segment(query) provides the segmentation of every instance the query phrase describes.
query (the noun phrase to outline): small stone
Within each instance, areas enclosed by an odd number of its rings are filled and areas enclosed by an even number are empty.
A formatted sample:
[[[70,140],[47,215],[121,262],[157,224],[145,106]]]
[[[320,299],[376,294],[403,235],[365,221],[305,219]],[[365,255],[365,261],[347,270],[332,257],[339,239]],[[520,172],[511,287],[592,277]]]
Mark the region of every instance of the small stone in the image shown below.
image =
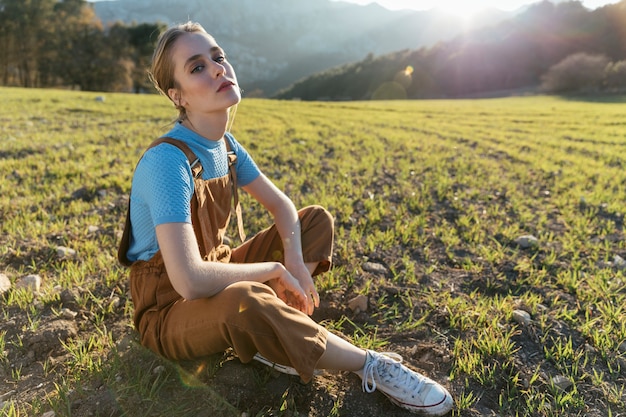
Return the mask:
[[[80,295],[78,290],[73,288],[71,289],[64,289],[59,293],[60,300],[63,304],[63,305],[67,307],[74,306],[76,305],[76,301],[79,299]]]
[[[558,388],[564,391],[571,387],[573,383],[570,379],[566,377],[561,375],[558,375],[551,378],[551,383]]]
[[[23,277],[16,283],[16,288],[23,288],[28,289],[35,293],[39,292],[41,284],[41,277],[35,274],[31,274]]]
[[[69,248],[62,246],[58,246],[56,249],[58,259],[69,259],[75,257],[76,253],[76,251],[70,248]]]
[[[119,308],[121,301],[119,297],[117,296],[113,296],[115,297],[111,298],[109,305],[115,309]]]
[[[368,272],[380,274],[386,274],[387,270],[385,266],[381,264],[372,262],[365,262],[362,266],[363,270]]]
[[[89,227],[88,225],[87,231],[89,234],[93,234],[99,231],[99,227],[94,225],[90,225]]]
[[[515,239],[515,243],[523,249],[525,249],[538,246],[538,239],[532,235],[524,235]]]
[[[44,413],[43,412],[42,417],[54,417],[56,416],[55,411],[49,411]]]
[[[348,301],[348,306],[353,312],[353,313],[357,314],[361,312],[367,311],[368,303],[368,297],[362,294],[355,297]]]
[[[622,270],[626,269],[626,260],[624,260],[621,256],[617,255],[614,255],[613,263],[614,267],[620,270]]]
[[[160,374],[164,372],[165,371],[165,367],[161,365],[157,366],[153,369],[153,374]]]
[[[6,292],[11,288],[11,284],[10,280],[7,275],[3,274],[0,274],[0,295]]]
[[[519,324],[525,326],[529,325],[531,321],[531,317],[529,313],[523,310],[514,310],[512,314],[513,314],[513,320]]]
[[[619,345],[618,350],[622,353],[626,353],[626,341],[623,342]]]
[[[61,311],[61,317],[63,317],[65,319],[74,319],[77,315],[78,313],[73,311],[68,308],[63,308]]]

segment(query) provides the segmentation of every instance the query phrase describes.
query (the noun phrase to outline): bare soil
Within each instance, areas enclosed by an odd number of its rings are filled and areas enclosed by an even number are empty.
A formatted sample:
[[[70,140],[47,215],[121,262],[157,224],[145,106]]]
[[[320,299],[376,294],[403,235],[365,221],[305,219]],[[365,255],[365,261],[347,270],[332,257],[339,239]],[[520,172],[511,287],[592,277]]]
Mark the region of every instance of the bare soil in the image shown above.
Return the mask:
[[[5,345],[7,360],[0,368],[0,401],[39,405],[38,410],[51,410],[47,397],[52,396],[56,414],[78,417],[109,416],[163,415],[159,405],[194,398],[189,389],[198,390],[199,402],[208,401],[211,406],[179,413],[186,416],[255,415],[310,416],[410,416],[379,393],[367,394],[362,392],[359,377],[349,373],[322,373],[305,385],[297,377],[280,374],[258,363],[243,364],[230,352],[186,363],[174,363],[159,358],[142,347],[123,307],[128,301],[128,283],[122,282],[112,289],[100,284],[89,294],[82,288],[60,291],[57,301],[43,305],[35,298],[34,314],[15,308],[4,308],[7,313],[0,323],[0,332],[6,332],[4,340],[11,341],[22,335],[23,346]],[[452,330],[445,306],[434,308],[417,296],[411,311],[399,311],[401,316],[428,314],[426,324],[417,330],[399,333],[392,326],[376,317],[372,309],[355,314],[348,308],[348,301],[356,295],[355,288],[342,288],[321,294],[321,306],[314,313],[314,320],[338,319],[345,315],[359,327],[376,326],[378,338],[389,341],[384,349],[401,354],[406,364],[446,386],[455,398],[472,391],[479,399],[471,408],[455,413],[461,416],[484,416],[509,415],[499,405],[499,394],[507,385],[508,374],[500,375],[496,385],[487,387],[471,379],[448,380],[453,364],[452,345],[455,338],[472,337]],[[512,266],[500,265],[498,271],[478,275],[465,271],[452,261],[441,245],[432,244],[430,256],[441,266],[436,272],[421,275],[415,288],[388,287],[386,277],[367,272],[360,273],[358,279],[364,282],[371,280],[370,301],[385,296],[390,300],[399,299],[401,292],[429,288],[435,291],[449,291],[456,297],[469,297],[472,292],[496,296],[512,294],[516,273]],[[118,308],[106,317],[105,325],[115,342],[115,348],[104,351],[99,359],[118,368],[112,375],[92,372],[86,363],[81,370],[69,367],[82,352],[69,352],[65,345],[73,339],[87,341],[103,327],[94,323],[95,318],[76,301],[88,296],[88,303],[109,299],[112,292],[121,295]],[[550,375],[558,374],[558,370],[547,360],[535,325],[520,327],[514,341],[519,348],[514,355],[513,370],[521,375],[520,386],[528,381],[539,366],[543,370],[537,383],[548,387]],[[576,389],[585,397],[585,404],[570,414],[597,417],[608,415],[608,408],[600,392],[587,380],[577,381]],[[49,253],[32,248],[26,243],[20,252],[27,255],[5,257],[5,263],[15,269],[27,262],[48,261]],[[580,334],[548,314],[549,327],[555,336],[571,338],[576,350],[587,343]],[[381,252],[353,254],[355,258],[392,266],[401,255],[400,248],[389,248]],[[78,386],[60,399],[56,397],[57,387],[68,374],[81,376]],[[575,310],[578,301],[568,290],[551,288],[544,298],[564,300]],[[156,384],[158,379],[160,398],[150,398],[150,393],[141,393],[140,385]],[[593,366],[596,371],[611,374],[603,360],[597,360]],[[65,307],[77,313],[76,317],[64,318],[57,313]],[[621,374],[615,382],[623,386],[626,376],[626,363],[622,362]],[[418,248],[412,253],[417,262],[425,261]],[[624,415],[626,410],[613,410],[614,415]],[[442,207],[442,217],[451,212],[446,207]],[[39,322],[33,331],[30,322],[35,319]],[[458,255],[476,257],[469,252]],[[338,259],[336,266],[348,261]],[[520,408],[520,415],[530,415]],[[220,398],[231,405],[223,405]]]

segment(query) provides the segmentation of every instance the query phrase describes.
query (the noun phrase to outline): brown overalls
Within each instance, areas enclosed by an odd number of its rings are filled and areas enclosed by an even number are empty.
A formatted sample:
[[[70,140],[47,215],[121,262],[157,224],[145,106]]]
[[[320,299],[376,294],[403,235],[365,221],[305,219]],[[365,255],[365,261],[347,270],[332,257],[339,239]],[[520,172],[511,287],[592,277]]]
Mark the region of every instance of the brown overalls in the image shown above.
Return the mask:
[[[134,324],[140,335],[142,344],[160,355],[174,360],[193,359],[220,352],[232,347],[243,363],[249,362],[257,352],[273,362],[294,367],[305,382],[310,380],[316,365],[326,347],[327,331],[305,314],[286,305],[268,285],[247,281],[234,283],[212,297],[185,301],[171,286],[160,250],[148,261],[137,261],[132,264],[130,272],[131,292],[134,308]],[[193,152],[183,142],[167,138],[162,138],[153,143],[151,147],[163,142],[175,145],[185,153],[191,165],[194,176],[194,195],[191,201],[192,223],[202,256],[207,262],[245,263],[269,261],[284,261],[282,241],[274,225],[262,231],[233,250],[222,242],[230,218],[233,189],[236,197],[236,177],[233,160],[229,157],[230,174],[219,178],[207,180],[201,178],[202,167]],[[319,206],[311,206],[298,211],[301,224],[304,262],[319,262],[315,275],[330,269],[333,235],[333,219],[325,209]],[[130,221],[128,217],[118,256],[123,264],[129,265],[126,255],[130,241]]]

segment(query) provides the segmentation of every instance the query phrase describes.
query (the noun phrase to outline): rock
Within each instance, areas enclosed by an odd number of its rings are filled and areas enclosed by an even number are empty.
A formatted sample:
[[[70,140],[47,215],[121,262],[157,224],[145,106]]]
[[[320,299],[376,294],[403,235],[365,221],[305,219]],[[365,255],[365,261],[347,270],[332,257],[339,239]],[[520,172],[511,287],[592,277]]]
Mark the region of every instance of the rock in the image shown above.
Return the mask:
[[[76,289],[63,289],[59,296],[60,300],[64,307],[71,308],[76,308],[77,304],[77,300],[79,299],[80,295],[79,291]]]
[[[571,387],[573,383],[570,379],[566,377],[561,375],[558,375],[551,378],[551,383],[558,388],[564,391]]]
[[[524,326],[528,326],[529,325],[531,321],[531,317],[529,313],[523,310],[514,310],[513,313],[513,320],[519,324],[520,324]]]
[[[352,311],[355,315],[361,312],[367,311],[368,305],[368,297],[362,294],[355,297],[348,301],[348,306]]]
[[[99,95],[95,97],[95,101],[98,102],[105,102],[105,96]]]
[[[99,227],[94,225],[90,225],[89,227],[88,225],[87,231],[89,234],[93,234],[99,231]]]
[[[121,303],[121,301],[119,297],[118,296],[114,296],[114,297],[110,299],[109,306],[113,308],[114,309],[118,309]]]
[[[62,318],[70,320],[75,318],[76,317],[78,313],[73,311],[68,308],[63,308],[60,314]]]
[[[538,239],[532,235],[524,235],[515,239],[515,243],[523,249],[526,249],[538,246]]]
[[[622,342],[618,347],[618,350],[622,353],[626,353],[626,341]]]
[[[613,262],[613,266],[618,269],[621,270],[622,270],[626,269],[626,260],[624,260],[621,256],[617,255],[614,255]]]
[[[59,246],[56,248],[57,258],[60,259],[70,259],[75,257],[76,253],[76,251],[70,248],[63,246]]]
[[[43,412],[42,417],[55,417],[56,415],[54,411],[49,411],[44,413]]]
[[[154,373],[152,374],[159,374],[163,373],[166,369],[164,366],[160,365],[154,368],[152,372]]]
[[[0,295],[6,292],[11,288],[11,284],[10,280],[7,275],[3,274],[0,274]]]
[[[39,292],[41,284],[41,277],[35,274],[31,274],[23,277],[16,282],[16,288],[23,288],[28,289],[35,293]]]
[[[381,264],[372,262],[365,262],[362,266],[363,270],[371,273],[382,274],[386,274],[387,270],[385,266]]]

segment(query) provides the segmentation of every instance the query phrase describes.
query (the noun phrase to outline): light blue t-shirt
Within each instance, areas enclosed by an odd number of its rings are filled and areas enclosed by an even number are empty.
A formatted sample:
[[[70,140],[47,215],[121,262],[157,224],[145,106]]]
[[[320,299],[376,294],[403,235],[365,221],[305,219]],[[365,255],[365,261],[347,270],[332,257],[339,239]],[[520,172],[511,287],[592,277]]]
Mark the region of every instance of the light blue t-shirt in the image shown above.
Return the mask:
[[[139,162],[133,176],[130,200],[130,210],[132,229],[130,247],[127,256],[130,261],[141,260],[147,261],[152,258],[159,248],[155,228],[159,224],[178,222],[191,223],[190,201],[194,191],[194,185],[190,165],[184,153],[172,144],[163,143],[148,150]],[[225,144],[223,140],[216,141],[208,140],[178,122],[165,136],[180,140],[186,143],[200,160],[203,167],[202,178],[206,180],[221,177],[228,174],[228,162]],[[244,186],[250,183],[260,175],[260,171],[248,152],[227,132],[231,149],[237,155],[236,168],[238,186]]]

